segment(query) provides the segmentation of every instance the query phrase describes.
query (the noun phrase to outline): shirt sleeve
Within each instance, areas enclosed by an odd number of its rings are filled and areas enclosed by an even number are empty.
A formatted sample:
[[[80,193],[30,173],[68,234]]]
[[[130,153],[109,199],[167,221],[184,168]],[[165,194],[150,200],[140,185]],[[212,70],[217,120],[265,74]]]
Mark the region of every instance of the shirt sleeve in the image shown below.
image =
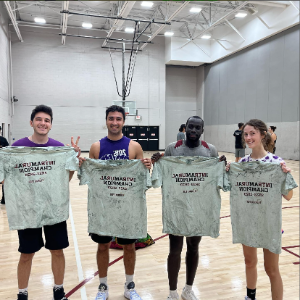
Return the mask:
[[[152,182],[152,186],[155,188],[162,186],[162,177],[161,166],[160,162],[156,162],[154,165],[152,174],[151,178]]]
[[[225,192],[230,191],[230,185],[228,176],[228,172],[226,172],[223,162],[218,162],[217,166],[218,168],[218,175],[219,173],[218,180],[218,188],[223,190]]]
[[[295,181],[293,177],[290,173],[289,171],[286,175],[286,180],[282,183],[282,187],[281,192],[283,195],[287,195],[289,192],[291,190],[297,187],[298,187],[298,186]]]
[[[1,183],[4,179],[4,163],[3,154],[2,156],[0,152],[0,181]]]
[[[218,157],[218,153],[216,148],[214,148],[216,147],[210,144],[209,146],[211,153],[211,157]]]
[[[172,156],[171,153],[170,149],[170,145],[168,146],[167,147],[165,151],[164,156]]]
[[[83,162],[77,173],[77,176],[79,180],[80,180],[79,185],[85,185],[89,183],[90,181],[90,174],[89,170],[91,169],[90,161],[89,163],[88,159],[84,161]]]
[[[73,149],[68,153],[67,157],[65,169],[71,171],[78,171],[79,167],[79,159],[77,157],[77,152]]]

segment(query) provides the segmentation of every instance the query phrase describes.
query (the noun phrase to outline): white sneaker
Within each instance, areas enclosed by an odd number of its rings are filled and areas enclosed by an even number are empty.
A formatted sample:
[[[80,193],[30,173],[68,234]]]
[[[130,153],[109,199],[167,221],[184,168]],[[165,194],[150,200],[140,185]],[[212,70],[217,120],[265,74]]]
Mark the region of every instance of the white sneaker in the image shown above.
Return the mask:
[[[250,300],[252,299],[247,296],[245,296],[245,300]],[[256,300],[256,299],[255,298],[255,300]]]
[[[173,295],[173,298],[170,294],[167,299],[168,300],[179,300],[179,295],[178,294],[174,297]]]
[[[184,287],[181,295],[182,299],[187,300],[199,300],[195,295],[193,291],[192,290],[188,290]]]
[[[124,297],[131,300],[142,300],[142,299],[137,293],[135,289],[135,285],[134,282],[130,282],[126,287],[126,283],[125,282],[124,289]]]
[[[102,283],[99,285],[99,289],[97,294],[95,300],[107,300],[109,295],[108,292],[108,288],[106,284]]]

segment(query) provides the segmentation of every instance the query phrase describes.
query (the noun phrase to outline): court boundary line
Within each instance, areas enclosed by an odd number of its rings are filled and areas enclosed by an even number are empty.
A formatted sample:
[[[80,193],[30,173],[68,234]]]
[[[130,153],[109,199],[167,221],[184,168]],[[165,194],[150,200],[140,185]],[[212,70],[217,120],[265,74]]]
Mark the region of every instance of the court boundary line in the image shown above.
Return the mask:
[[[297,254],[287,249],[300,247],[300,245],[295,245],[297,246],[290,246],[282,247],[282,249],[291,254],[299,258],[300,258],[300,256]],[[298,265],[296,264],[300,264],[299,260],[298,262],[293,262],[293,264]]]
[[[96,271],[92,276],[83,280],[76,286],[65,295],[67,298],[74,294],[77,291],[82,287],[85,289],[84,285],[88,282],[95,278],[99,273],[99,271]],[[123,258],[123,255],[113,261],[109,263],[109,267],[119,261]],[[165,234],[153,240],[156,241],[157,241],[169,235],[167,234]],[[282,209],[284,209],[300,207],[300,206],[292,206],[288,207],[282,207]],[[220,217],[220,219],[229,217],[232,215],[228,215]],[[288,247],[282,247],[282,249],[285,248],[287,248]],[[284,250],[288,252],[290,252],[285,249]],[[294,246],[292,247],[296,247],[298,246]],[[140,249],[135,249],[138,250]]]
[[[78,276],[79,281],[83,281],[84,280],[83,271],[78,244],[77,239],[75,225],[73,216],[71,202],[69,208],[70,215],[70,219],[72,230],[73,240],[75,251],[76,262],[77,266]],[[87,296],[86,289],[84,286],[80,291],[82,300],[87,300]]]

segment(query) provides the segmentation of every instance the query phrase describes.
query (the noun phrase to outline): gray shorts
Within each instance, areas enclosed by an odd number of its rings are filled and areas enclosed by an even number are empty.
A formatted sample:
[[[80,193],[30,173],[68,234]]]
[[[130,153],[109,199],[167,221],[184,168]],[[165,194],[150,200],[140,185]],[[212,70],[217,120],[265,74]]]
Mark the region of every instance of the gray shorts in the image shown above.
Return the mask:
[[[238,158],[236,157],[241,157],[241,158],[245,156],[245,149],[235,149],[235,157]]]

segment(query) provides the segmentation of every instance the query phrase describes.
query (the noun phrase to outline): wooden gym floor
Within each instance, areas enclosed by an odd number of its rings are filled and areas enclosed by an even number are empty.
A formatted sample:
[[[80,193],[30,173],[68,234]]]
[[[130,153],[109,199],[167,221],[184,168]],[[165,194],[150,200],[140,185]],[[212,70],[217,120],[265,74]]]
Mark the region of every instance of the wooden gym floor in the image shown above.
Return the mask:
[[[220,236],[216,240],[206,236],[201,241],[199,250],[200,254],[199,265],[194,285],[194,293],[202,300],[229,299],[244,299],[246,287],[242,249],[240,244],[232,245],[229,199],[229,193],[221,192],[222,198]],[[89,237],[87,231],[87,186],[78,186],[78,180],[75,175],[70,183],[71,205],[71,212],[68,224],[70,247],[65,250],[66,262],[66,269],[64,286],[70,300],[94,300],[96,295],[99,283],[98,276],[93,276],[97,270],[96,261],[96,252],[97,246]],[[148,233],[155,239],[161,237],[154,245],[137,251],[137,257],[135,277],[136,288],[143,300],[165,300],[168,295],[168,285],[166,261],[169,249],[168,242],[168,237],[163,237],[161,218],[161,190],[151,188],[147,193],[148,219]],[[289,201],[283,200],[283,221],[282,252],[280,256],[280,268],[284,285],[284,299],[289,300],[299,299],[299,187],[294,192],[293,198]],[[17,288],[17,266],[19,258],[17,231],[8,231],[8,224],[5,206],[0,205],[0,300],[16,300]],[[46,299],[52,299],[53,276],[51,270],[49,251],[42,248],[34,257],[31,275],[29,283],[29,300]],[[110,250],[110,260],[113,264],[109,267],[108,280],[111,300],[124,300],[123,293],[123,287],[125,280],[124,269],[122,260],[117,260],[122,254],[122,250]],[[257,300],[271,299],[269,280],[264,270],[262,249],[258,249],[258,273]],[[178,287],[180,293],[185,283],[185,247],[182,253],[182,261]],[[299,186],[299,161],[286,160],[287,164],[292,170],[292,174]],[[220,155],[225,154],[228,161],[234,161],[234,155],[230,153],[219,153]],[[146,152],[144,157],[150,157],[152,153]],[[82,156],[88,156],[85,152]]]

